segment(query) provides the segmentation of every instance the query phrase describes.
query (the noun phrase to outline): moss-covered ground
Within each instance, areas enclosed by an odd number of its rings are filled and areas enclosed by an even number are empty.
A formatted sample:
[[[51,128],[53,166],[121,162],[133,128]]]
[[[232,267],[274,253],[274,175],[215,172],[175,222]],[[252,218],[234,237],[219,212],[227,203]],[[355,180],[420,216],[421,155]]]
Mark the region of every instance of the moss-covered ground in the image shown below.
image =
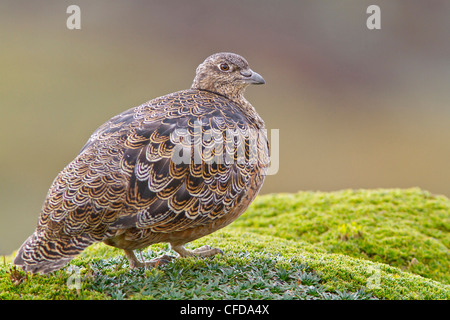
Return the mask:
[[[450,200],[443,196],[437,196],[416,188],[412,189],[347,190],[335,192],[301,192],[294,194],[276,194],[259,196],[243,216],[226,228],[189,244],[190,249],[206,244],[221,248],[226,254],[206,259],[184,258],[150,270],[130,269],[127,261],[120,250],[101,244],[92,245],[65,268],[50,275],[27,275],[11,265],[13,254],[0,260],[0,299],[450,299]],[[175,255],[166,244],[158,244],[141,251],[143,258],[149,259],[165,253]]]

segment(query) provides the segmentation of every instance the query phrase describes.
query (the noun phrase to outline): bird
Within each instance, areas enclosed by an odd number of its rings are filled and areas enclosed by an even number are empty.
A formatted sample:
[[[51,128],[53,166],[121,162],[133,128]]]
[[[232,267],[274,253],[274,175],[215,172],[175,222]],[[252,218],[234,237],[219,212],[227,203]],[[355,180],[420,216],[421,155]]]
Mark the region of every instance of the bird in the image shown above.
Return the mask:
[[[101,242],[123,250],[131,268],[152,267],[171,261],[174,257],[166,255],[147,261],[140,261],[133,252],[156,243],[167,243],[178,257],[210,257],[224,252],[220,249],[206,245],[193,250],[187,249],[184,245],[229,225],[245,211],[261,189],[269,167],[270,151],[264,122],[244,95],[245,89],[252,84],[265,84],[264,78],[250,68],[246,59],[235,53],[221,52],[210,55],[198,66],[190,89],[174,92],[154,99],[116,115],[95,130],[79,153],[56,177],[50,187],[41,209],[36,228],[17,251],[14,264],[31,273],[47,274],[62,268],[91,244]]]

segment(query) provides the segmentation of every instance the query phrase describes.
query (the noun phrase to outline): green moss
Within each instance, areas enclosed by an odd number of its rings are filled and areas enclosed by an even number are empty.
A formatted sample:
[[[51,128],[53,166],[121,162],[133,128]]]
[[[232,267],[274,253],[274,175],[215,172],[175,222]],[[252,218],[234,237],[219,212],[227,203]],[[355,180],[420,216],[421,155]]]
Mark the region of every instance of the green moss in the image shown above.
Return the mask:
[[[33,275],[26,276],[24,272],[12,269],[12,255],[0,264],[0,299],[374,299],[450,299],[449,271],[449,223],[450,201],[444,197],[435,196],[417,189],[403,190],[349,190],[331,193],[307,192],[261,196],[257,198],[247,212],[232,225],[209,236],[193,242],[187,246],[193,248],[206,244],[223,249],[225,255],[207,259],[185,258],[155,269],[131,269],[120,250],[99,243],[90,247],[65,268],[49,276]],[[146,260],[164,253],[174,255],[165,244],[157,244],[141,252]],[[74,276],[79,280],[80,288],[70,288]]]
[[[260,234],[271,235],[286,239],[307,241],[322,247],[329,253],[341,253],[355,257],[386,263],[450,285],[450,273],[448,272],[450,264],[450,201],[446,197],[433,195],[419,189],[395,190],[382,190],[347,190],[329,193],[319,192],[302,192],[295,194],[276,194],[258,197],[243,217],[237,220],[230,228],[243,230]]]

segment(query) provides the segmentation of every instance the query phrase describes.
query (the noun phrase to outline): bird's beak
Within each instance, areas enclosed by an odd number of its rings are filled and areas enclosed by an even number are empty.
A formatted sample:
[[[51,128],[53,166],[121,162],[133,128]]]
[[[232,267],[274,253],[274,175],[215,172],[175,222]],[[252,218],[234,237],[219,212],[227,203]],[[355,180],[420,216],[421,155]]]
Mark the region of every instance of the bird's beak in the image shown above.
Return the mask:
[[[263,77],[259,74],[250,69],[244,71],[242,71],[241,74],[243,77],[244,75],[243,79],[244,81],[250,84],[265,84],[265,81]]]

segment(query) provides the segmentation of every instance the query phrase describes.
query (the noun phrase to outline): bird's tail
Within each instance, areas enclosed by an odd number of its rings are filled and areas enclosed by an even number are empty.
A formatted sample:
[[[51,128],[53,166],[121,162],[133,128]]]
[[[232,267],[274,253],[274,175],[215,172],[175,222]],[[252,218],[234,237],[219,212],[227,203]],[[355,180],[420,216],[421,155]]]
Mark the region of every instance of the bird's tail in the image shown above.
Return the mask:
[[[36,230],[22,245],[19,249],[15,257],[14,262],[15,265],[20,266],[26,271],[32,273],[37,273],[46,274],[57,270],[61,268],[71,261],[78,254],[95,241],[87,237],[82,236],[65,239],[53,239],[46,234],[46,232],[39,232]]]

